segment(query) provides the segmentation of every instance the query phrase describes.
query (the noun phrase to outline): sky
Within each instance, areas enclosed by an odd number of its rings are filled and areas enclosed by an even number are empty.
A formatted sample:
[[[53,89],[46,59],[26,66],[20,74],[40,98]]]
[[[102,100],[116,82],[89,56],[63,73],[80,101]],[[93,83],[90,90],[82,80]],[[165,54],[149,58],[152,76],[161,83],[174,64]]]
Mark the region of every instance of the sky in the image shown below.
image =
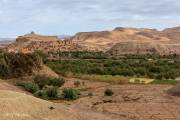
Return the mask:
[[[147,28],[151,28],[162,29],[171,27],[180,26],[180,0],[0,0],[0,37],[6,37],[10,38],[25,34],[33,31],[40,34],[51,35],[72,35],[78,32],[92,31],[111,30],[117,27],[130,27]]]

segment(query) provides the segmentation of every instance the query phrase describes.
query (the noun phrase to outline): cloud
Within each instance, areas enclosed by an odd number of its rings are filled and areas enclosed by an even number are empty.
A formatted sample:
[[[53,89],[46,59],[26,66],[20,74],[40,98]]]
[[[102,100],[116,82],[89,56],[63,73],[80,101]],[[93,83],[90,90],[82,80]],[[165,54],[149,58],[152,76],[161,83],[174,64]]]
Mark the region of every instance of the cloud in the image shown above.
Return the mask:
[[[73,34],[80,31],[86,31],[112,29],[118,26],[145,27],[164,28],[166,27],[179,26],[180,24],[180,0],[118,0],[102,0],[104,1],[96,0],[15,0],[0,0],[0,36],[11,36],[13,37],[24,33],[33,30],[43,34]]]

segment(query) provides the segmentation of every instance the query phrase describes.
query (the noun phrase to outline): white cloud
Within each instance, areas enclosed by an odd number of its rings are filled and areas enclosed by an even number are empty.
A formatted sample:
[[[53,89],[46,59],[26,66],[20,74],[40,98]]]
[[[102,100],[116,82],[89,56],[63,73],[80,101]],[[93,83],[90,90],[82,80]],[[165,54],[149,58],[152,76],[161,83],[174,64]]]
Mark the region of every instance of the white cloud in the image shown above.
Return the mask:
[[[162,28],[180,25],[180,0],[118,0],[102,0],[104,1],[96,0],[0,0],[0,37],[6,36],[6,37],[19,35],[25,32],[29,31],[36,30],[41,33],[46,34],[72,34],[76,32],[83,31],[113,29],[113,27],[121,26],[144,27],[149,27]]]

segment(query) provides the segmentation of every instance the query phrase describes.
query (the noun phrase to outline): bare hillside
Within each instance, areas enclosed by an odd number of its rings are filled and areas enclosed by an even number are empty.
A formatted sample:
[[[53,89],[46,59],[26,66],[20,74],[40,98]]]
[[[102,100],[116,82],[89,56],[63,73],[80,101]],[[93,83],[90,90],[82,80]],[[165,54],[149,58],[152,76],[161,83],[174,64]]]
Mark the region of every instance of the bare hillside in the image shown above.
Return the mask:
[[[80,47],[76,46],[78,45],[72,42],[74,41],[67,39],[69,40],[62,40],[57,36],[49,36],[39,35],[34,33],[30,33],[23,36],[19,36],[14,43],[11,44],[6,47],[7,51],[10,52],[15,52],[31,53],[38,50],[38,51],[42,51],[46,53],[51,52],[64,51],[68,51],[80,49]]]
[[[179,34],[180,30],[178,28],[174,28],[168,29],[161,31],[159,31],[155,29],[148,29],[140,28],[142,29],[134,28],[125,28],[119,27],[117,28],[116,28],[112,31],[99,32],[79,33],[74,36],[72,40],[77,42],[79,44],[84,47],[89,48],[89,50],[95,50],[113,52],[118,52],[118,54],[124,54],[129,53],[133,54],[138,53],[153,53],[155,52],[161,54],[170,54],[175,53],[179,54],[180,52],[180,45]]]
[[[1,113],[0,116],[1,120],[73,120],[77,120],[76,116],[73,114],[71,110],[64,106],[59,104],[60,105],[58,105],[54,103],[39,99],[26,94],[22,93],[7,91],[2,91],[1,89],[0,94],[0,108],[1,106],[0,113]],[[54,107],[54,109],[49,109],[52,107]]]
[[[64,40],[60,40],[59,37],[55,36],[46,36],[40,35],[33,33],[18,37],[15,42],[7,47],[8,52],[22,52],[26,53],[33,52],[36,50],[39,50],[45,52],[71,51],[101,51],[111,53],[115,53],[120,55],[123,54],[133,54],[140,53],[144,54],[148,53],[169,54],[180,54],[180,27],[173,28],[169,28],[161,31],[155,30],[157,29],[135,28],[126,28],[118,27],[111,31],[89,32],[84,32],[78,33],[74,36],[70,38],[65,38]]]

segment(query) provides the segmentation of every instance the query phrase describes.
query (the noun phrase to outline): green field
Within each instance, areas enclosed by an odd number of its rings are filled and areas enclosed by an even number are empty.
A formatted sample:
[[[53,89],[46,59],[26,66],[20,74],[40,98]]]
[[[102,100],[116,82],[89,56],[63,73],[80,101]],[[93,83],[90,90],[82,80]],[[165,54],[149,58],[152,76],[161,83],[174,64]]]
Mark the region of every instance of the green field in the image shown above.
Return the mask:
[[[83,74],[90,75],[108,75],[117,76],[134,77],[138,77],[162,80],[162,79],[166,80],[170,79],[174,79],[179,76],[180,76],[180,62],[179,60],[167,59],[120,59],[116,60],[112,59],[90,59],[92,60],[82,59],[74,60],[68,59],[70,60],[66,60],[48,61],[46,64],[51,68],[57,73],[64,76],[70,75],[74,76],[75,75]]]
[[[80,74],[82,75],[76,75],[75,77],[80,79],[93,81],[106,82],[114,84],[127,84],[129,81],[129,77],[118,76],[106,75],[84,75]]]
[[[137,78],[131,77],[133,78],[129,77],[118,76],[106,75],[84,75],[80,74],[82,75],[77,75],[73,77],[85,80],[96,81],[101,82],[105,82],[113,84],[129,84],[127,83],[132,84],[161,84],[174,85],[178,83],[180,83],[180,81],[174,80],[157,80],[145,78]]]
[[[151,83],[152,84],[167,84],[174,85],[178,83],[180,83],[180,81],[174,80],[156,80]]]

